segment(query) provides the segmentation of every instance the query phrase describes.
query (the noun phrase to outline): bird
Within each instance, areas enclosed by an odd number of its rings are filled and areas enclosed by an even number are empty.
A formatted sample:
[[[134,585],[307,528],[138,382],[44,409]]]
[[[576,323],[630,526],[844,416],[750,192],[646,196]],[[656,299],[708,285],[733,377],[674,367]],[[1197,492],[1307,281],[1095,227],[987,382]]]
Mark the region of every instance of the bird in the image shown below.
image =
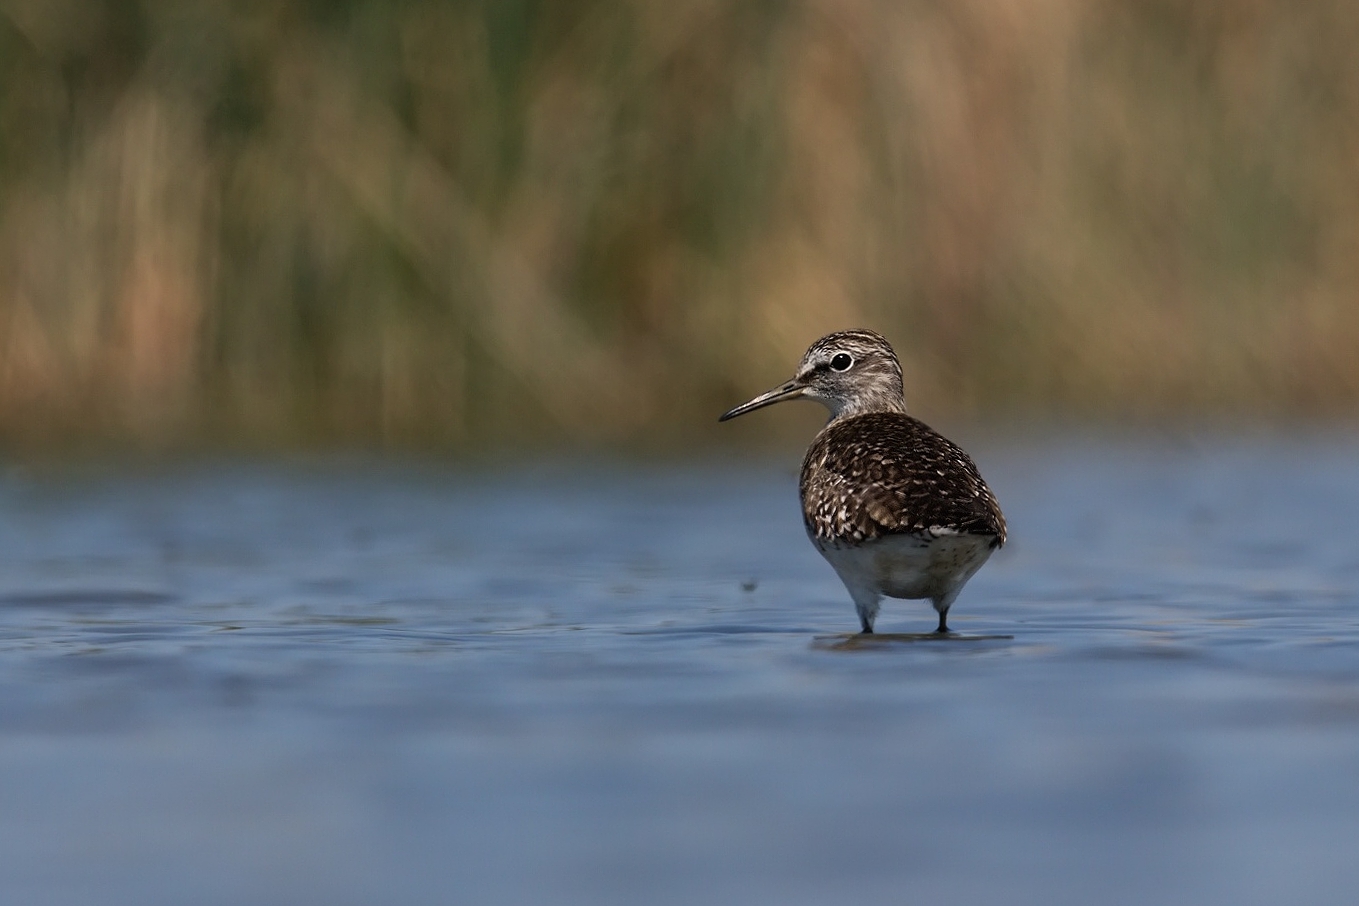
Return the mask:
[[[901,365],[890,343],[874,330],[856,329],[827,334],[810,345],[790,380],[727,411],[718,419],[723,422],[776,403],[798,399],[816,400],[829,410],[829,420],[812,441],[802,463],[799,485],[804,524],[811,542],[835,570],[854,602],[863,634],[872,634],[883,597],[930,600],[938,616],[937,636],[948,637],[947,615],[965,584],[1007,540],[1006,522],[998,502],[969,455],[960,447],[907,412]]]

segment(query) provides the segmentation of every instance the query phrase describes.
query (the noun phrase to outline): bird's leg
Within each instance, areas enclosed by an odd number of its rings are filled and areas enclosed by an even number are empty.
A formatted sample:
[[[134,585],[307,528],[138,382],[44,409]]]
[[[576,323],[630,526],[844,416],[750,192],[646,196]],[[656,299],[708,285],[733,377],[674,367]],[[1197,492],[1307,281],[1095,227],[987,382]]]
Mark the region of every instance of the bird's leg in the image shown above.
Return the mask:
[[[862,634],[872,634],[874,624],[880,605],[880,596],[874,590],[851,588],[851,595],[855,602],[857,613],[860,619]]]
[[[947,615],[957,595],[957,588],[952,593],[936,598],[932,601],[934,607],[939,615],[938,628],[934,631],[938,635],[945,635],[949,633],[947,625]]]

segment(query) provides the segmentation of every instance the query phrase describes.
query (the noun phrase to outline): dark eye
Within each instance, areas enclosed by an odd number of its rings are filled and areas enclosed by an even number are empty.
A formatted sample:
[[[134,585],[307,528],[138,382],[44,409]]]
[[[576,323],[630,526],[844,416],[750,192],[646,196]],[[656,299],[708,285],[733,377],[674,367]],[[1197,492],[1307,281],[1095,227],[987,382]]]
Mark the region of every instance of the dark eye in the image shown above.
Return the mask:
[[[835,355],[830,362],[830,366],[834,371],[841,372],[848,370],[854,364],[854,360],[851,355],[842,352]]]

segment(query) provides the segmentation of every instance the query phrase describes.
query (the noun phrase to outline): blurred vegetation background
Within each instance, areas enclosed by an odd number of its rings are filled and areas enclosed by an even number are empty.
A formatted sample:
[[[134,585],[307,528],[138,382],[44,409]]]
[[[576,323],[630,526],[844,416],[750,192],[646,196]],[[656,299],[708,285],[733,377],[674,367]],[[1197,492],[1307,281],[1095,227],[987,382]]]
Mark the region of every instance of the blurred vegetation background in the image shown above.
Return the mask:
[[[1353,414],[1359,391],[1359,6],[1344,0],[611,0],[0,0],[0,443],[9,448],[362,445],[454,449],[550,444],[673,444],[713,436],[718,412],[785,378],[809,341],[832,328],[873,326],[898,345],[915,411],[978,418],[1044,413],[1117,420],[1206,414],[1272,418]]]

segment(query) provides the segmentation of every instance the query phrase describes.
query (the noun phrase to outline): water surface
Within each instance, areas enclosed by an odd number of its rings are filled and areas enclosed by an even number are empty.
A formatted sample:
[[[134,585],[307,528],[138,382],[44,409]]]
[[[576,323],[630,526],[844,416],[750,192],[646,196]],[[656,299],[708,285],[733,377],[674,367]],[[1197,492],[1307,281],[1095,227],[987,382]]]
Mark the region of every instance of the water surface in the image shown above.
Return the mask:
[[[814,649],[813,637],[856,628],[849,597],[801,534],[792,453],[770,461],[656,465],[565,463],[478,471],[413,463],[213,464],[55,476],[10,470],[0,487],[0,901],[39,904],[693,903],[958,902],[1068,903],[1353,903],[1359,886],[1359,438],[1335,434],[1294,439],[1231,438],[1172,443],[1068,437],[1056,442],[972,444],[1009,517],[1013,541],[972,581],[949,617],[954,629],[1014,640],[906,644],[849,653]],[[885,602],[880,630],[915,633],[934,626],[927,602]]]

